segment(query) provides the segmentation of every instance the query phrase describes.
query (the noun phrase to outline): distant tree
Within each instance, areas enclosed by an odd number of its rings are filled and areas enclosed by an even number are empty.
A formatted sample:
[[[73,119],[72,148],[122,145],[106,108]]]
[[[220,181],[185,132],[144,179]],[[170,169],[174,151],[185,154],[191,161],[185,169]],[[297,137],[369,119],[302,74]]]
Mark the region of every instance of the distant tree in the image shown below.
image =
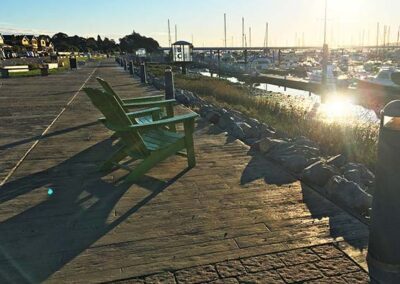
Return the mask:
[[[103,41],[100,36],[99,34],[97,37],[97,45],[100,47],[103,42]]]
[[[136,50],[141,48],[145,48],[147,52],[154,52],[160,47],[158,42],[152,38],[150,38],[140,35],[140,34],[133,31],[133,33],[124,37],[120,39],[120,49],[125,52],[132,53]]]
[[[99,48],[98,43],[93,37],[89,37],[91,38],[86,39],[86,45],[87,51],[91,52],[95,51],[99,51]]]
[[[103,40],[99,34],[96,39],[92,37],[86,38],[81,37],[77,35],[73,36],[69,36],[65,33],[59,32],[54,35],[51,39],[56,51],[93,52],[97,51],[100,52],[109,53],[117,51],[123,51],[132,53],[140,48],[145,48],[147,52],[151,52],[156,51],[159,47],[158,42],[151,38],[146,37],[139,34],[135,32],[120,39],[120,43],[119,45],[113,40],[106,37]]]
[[[116,44],[114,40],[111,40],[106,37],[105,37],[102,43],[102,51],[106,53],[109,53],[114,51],[118,51],[119,49],[118,45]]]

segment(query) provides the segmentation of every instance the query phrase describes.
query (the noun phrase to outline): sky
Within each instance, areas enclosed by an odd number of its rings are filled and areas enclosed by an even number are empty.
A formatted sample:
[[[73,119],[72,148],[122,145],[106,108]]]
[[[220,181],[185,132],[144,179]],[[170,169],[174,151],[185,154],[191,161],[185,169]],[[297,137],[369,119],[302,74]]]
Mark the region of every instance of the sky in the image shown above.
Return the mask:
[[[168,18],[171,24],[171,36],[173,43],[175,38],[175,24],[177,28],[177,40],[193,41],[194,46],[224,46],[224,12],[227,18],[227,46],[242,46],[242,16],[245,21],[245,31],[248,45],[250,45],[249,28],[251,28],[251,46],[263,46],[267,21],[269,25],[269,46],[282,46],[305,45],[309,46],[322,45],[323,41],[324,11],[325,0],[158,0],[71,0],[65,1],[43,0],[39,1],[25,0],[0,0],[0,33],[7,34],[13,33],[34,34],[53,34],[60,31],[72,36],[76,34],[84,37],[95,36],[99,34],[116,40],[135,31],[155,39],[163,46],[168,46]],[[327,0],[327,43],[332,46],[355,44],[375,45],[377,36],[377,23],[380,22],[380,41],[383,41],[384,26],[390,27],[389,40],[396,43],[400,22],[398,15],[400,8],[400,0]]]

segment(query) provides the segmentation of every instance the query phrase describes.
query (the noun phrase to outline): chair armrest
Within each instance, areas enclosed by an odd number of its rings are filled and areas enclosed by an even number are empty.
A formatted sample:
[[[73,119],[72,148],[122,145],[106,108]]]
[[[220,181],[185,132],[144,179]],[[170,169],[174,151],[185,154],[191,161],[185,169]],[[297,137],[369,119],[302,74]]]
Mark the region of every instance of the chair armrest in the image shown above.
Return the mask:
[[[182,123],[189,120],[193,120],[197,117],[200,116],[196,113],[192,112],[192,113],[185,114],[172,117],[172,118],[161,119],[153,122],[152,123],[148,123],[133,125],[130,126],[129,129],[143,130],[147,129],[158,128],[164,126],[169,126],[167,125]]]
[[[136,118],[146,116],[155,114],[159,114],[161,112],[161,108],[157,107],[153,107],[155,108],[151,108],[137,111],[133,112],[130,112],[126,113],[127,116],[132,118]]]
[[[122,99],[123,103],[129,104],[130,103],[151,102],[149,101],[160,101],[164,99],[166,97],[163,95],[157,95],[155,96],[137,97],[136,98]]]
[[[142,117],[155,114],[159,114],[160,111],[161,113],[161,109],[157,107],[154,108],[146,109],[133,112],[130,112],[126,113],[126,115],[132,118],[135,118]],[[105,117],[102,117],[97,120],[103,123],[107,120],[106,119]]]
[[[163,107],[176,104],[177,103],[175,99],[170,99],[172,100],[166,100],[150,102],[146,102],[132,103],[124,104],[124,107],[140,108],[153,107]]]

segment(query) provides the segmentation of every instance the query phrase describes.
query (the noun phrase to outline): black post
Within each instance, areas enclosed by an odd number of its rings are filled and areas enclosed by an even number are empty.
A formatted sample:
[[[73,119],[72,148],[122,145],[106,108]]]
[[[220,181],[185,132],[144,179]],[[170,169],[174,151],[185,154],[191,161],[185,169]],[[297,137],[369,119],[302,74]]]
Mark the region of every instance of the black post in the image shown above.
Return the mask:
[[[183,63],[181,67],[182,69],[182,74],[185,75],[187,74],[187,68],[186,63]]]
[[[165,70],[165,99],[174,99],[175,97],[174,81],[172,69],[171,67],[167,67]]]
[[[1,68],[3,69],[0,69],[2,77],[1,75],[1,77],[4,78],[9,78],[9,70],[5,68]]]
[[[220,50],[217,50],[218,62],[218,77],[220,77],[220,72],[221,74],[220,67],[220,62],[221,58],[220,54]]]
[[[70,69],[78,69],[77,65],[77,61],[76,57],[70,57],[69,60],[70,65]]]
[[[279,48],[278,53],[278,65],[282,64],[281,63],[281,51]]]
[[[123,65],[125,72],[127,69],[127,61],[125,58],[124,63],[124,67]]]
[[[133,77],[134,72],[134,68],[133,61],[130,61],[129,64],[129,69],[130,75],[132,75]]]
[[[378,145],[378,153],[376,177],[376,183],[372,205],[368,252],[367,262],[371,279],[376,280],[380,283],[391,284],[400,283],[400,189],[400,181],[398,174],[400,170],[400,166],[399,162],[400,158],[400,100],[390,102],[382,111]]]
[[[140,71],[141,83],[145,84],[147,83],[147,79],[146,68],[145,62],[141,63],[140,67]]]
[[[48,76],[49,74],[49,67],[47,66],[44,66],[40,67],[41,72],[41,76]]]

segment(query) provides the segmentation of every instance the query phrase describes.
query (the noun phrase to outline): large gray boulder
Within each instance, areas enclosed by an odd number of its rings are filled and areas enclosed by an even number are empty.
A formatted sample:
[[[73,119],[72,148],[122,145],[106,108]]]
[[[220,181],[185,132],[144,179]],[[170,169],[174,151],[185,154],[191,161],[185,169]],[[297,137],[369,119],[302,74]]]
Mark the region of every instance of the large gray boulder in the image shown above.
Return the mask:
[[[207,112],[205,116],[206,119],[210,122],[214,124],[217,124],[218,123],[221,116],[221,114],[219,112],[212,110],[208,112]]]
[[[257,128],[257,126],[253,126],[247,123],[248,122],[236,122],[236,124],[240,126],[244,133],[246,139],[258,139],[260,136],[260,134]]]
[[[333,175],[337,175],[338,173],[338,169],[330,165],[326,164],[321,160],[318,161],[305,168],[302,174],[302,179],[306,182],[314,184],[320,186],[324,186],[329,180]]]
[[[300,136],[293,139],[292,142],[296,145],[306,146],[312,148],[318,148],[318,146],[315,142],[311,140],[306,137],[302,136]]]
[[[346,157],[342,154],[341,154],[334,156],[330,158],[327,160],[327,164],[340,168],[344,166],[347,161]]]
[[[187,96],[186,95],[184,91],[179,89],[177,89],[175,93],[175,99],[179,102],[187,106],[188,105],[190,104],[190,98]]]
[[[282,145],[276,146],[270,149],[268,156],[275,160],[280,162],[284,167],[296,173],[300,173],[307,167],[320,159],[319,157],[320,153],[319,149],[312,146],[315,144],[313,144],[308,141],[303,139],[299,140],[292,141]]]
[[[284,167],[292,172],[297,173],[301,173],[304,169],[318,160],[318,158],[307,158],[306,156],[299,154],[287,154],[279,157],[279,159],[278,159],[280,162]]]
[[[283,147],[289,144],[288,143],[288,142],[284,140],[279,139],[275,139],[267,137],[256,142],[257,145],[254,146],[262,153],[267,153],[272,149],[275,147]]]
[[[343,175],[349,180],[353,181],[362,185],[362,186],[369,187],[373,185],[375,181],[375,176],[367,167],[362,164],[358,163],[347,163],[342,167]]]
[[[214,110],[214,107],[212,105],[206,104],[204,105],[202,105],[199,110],[199,113],[201,117],[206,117],[206,116],[209,112]]]
[[[250,127],[250,126],[243,122],[239,123],[234,123],[232,127],[230,127],[230,134],[234,137],[238,139],[243,140],[245,137],[245,133],[242,127]]]
[[[220,118],[218,122],[218,126],[222,129],[228,129],[235,125],[235,121],[233,117],[231,116],[229,112],[225,112]]]
[[[328,197],[333,200],[348,207],[356,210],[360,213],[366,213],[371,206],[372,202],[372,196],[363,190],[357,183],[350,181],[343,177],[335,175],[331,178],[326,186],[325,190]]]

